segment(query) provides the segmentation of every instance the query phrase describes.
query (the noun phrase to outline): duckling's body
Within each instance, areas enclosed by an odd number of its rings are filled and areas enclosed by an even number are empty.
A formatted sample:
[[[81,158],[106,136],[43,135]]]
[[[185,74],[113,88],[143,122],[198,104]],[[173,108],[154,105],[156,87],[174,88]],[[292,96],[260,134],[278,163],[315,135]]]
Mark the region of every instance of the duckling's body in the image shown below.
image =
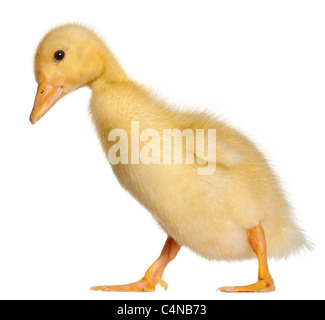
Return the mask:
[[[126,189],[144,206],[150,211],[161,227],[181,245],[186,246],[205,258],[223,260],[243,259],[254,257],[254,253],[247,241],[247,231],[260,223],[263,225],[268,241],[268,255],[279,257],[295,252],[305,244],[305,238],[296,225],[287,203],[283,196],[276,178],[262,155],[251,142],[234,129],[204,113],[175,112],[144,88],[132,82],[102,85],[100,89],[101,93],[97,94],[96,85],[93,85],[93,97],[90,104],[91,114],[105,153],[108,154],[109,149],[114,142],[109,142],[107,138],[110,131],[115,128],[123,128],[127,133],[131,142],[131,121],[139,121],[141,130],[154,128],[160,132],[165,128],[176,129],[206,129],[213,128],[217,130],[217,140],[222,142],[222,155],[217,161],[215,174],[209,175],[197,175],[197,164],[156,164],[112,165],[113,170],[121,185]],[[229,155],[223,155],[228,152],[229,148]]]
[[[129,78],[100,39],[89,30],[77,25],[66,25],[53,30],[43,39],[36,54],[35,67],[37,81],[40,85],[31,119],[34,124],[57,101],[48,99],[47,106],[40,100],[47,97],[47,89],[59,92],[63,95],[83,85],[88,85],[92,90],[92,98],[90,104],[90,113],[106,156],[115,142],[108,139],[109,133],[116,128],[123,129],[128,135],[127,143],[136,137],[131,128],[131,121],[139,122],[139,132],[148,129],[154,129],[160,134],[160,150],[163,151],[163,129],[193,130],[195,136],[196,129],[216,129],[216,155],[214,173],[207,175],[199,175],[197,170],[201,165],[197,162],[190,164],[145,164],[141,163],[116,164],[112,166],[114,172],[121,185],[131,193],[153,216],[168,235],[168,239],[160,257],[148,270],[144,278],[133,284],[121,286],[106,286],[93,288],[109,291],[152,291],[158,282],[166,288],[166,284],[162,279],[162,274],[169,261],[173,259],[182,245],[208,259],[231,260],[252,258],[256,254],[260,263],[259,281],[251,286],[241,287],[223,287],[220,291],[274,291],[274,284],[267,267],[266,254],[266,243],[268,255],[278,257],[285,256],[309,245],[306,238],[297,226],[288,204],[283,195],[276,178],[263,156],[250,141],[237,131],[206,113],[182,111],[174,109],[155,97],[152,93]],[[52,62],[50,58],[56,50],[66,50],[66,60]],[[87,43],[87,48],[81,58],[74,51],[74,47],[81,51]],[[184,143],[181,147],[183,155],[196,150],[188,150]],[[128,143],[127,147],[130,157],[131,149]],[[140,142],[140,149],[147,142]],[[65,65],[69,64],[65,73]]]

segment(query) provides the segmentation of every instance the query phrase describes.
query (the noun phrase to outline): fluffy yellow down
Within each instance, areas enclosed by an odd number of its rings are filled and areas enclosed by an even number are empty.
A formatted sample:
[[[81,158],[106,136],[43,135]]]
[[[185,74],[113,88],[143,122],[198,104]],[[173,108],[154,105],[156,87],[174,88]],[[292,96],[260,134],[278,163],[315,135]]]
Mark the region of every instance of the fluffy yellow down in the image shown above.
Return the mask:
[[[112,143],[108,141],[108,133],[115,128],[127,130],[130,142],[131,136],[130,125],[131,121],[139,121],[140,131],[146,128],[153,128],[160,132],[164,129],[213,129],[217,131],[217,148],[216,169],[214,175],[197,175],[198,164],[142,164],[112,165],[113,170],[120,184],[134,196],[144,207],[148,209],[162,228],[180,244],[208,259],[233,260],[250,258],[255,256],[247,241],[247,232],[258,224],[262,225],[265,231],[269,256],[282,257],[309,245],[302,231],[298,228],[293,215],[276,178],[264,157],[249,140],[236,130],[206,113],[182,111],[166,104],[145,88],[129,78],[101,39],[90,30],[80,25],[68,24],[54,29],[45,36],[38,47],[35,60],[35,73],[37,82],[41,81],[44,76],[52,86],[62,86],[67,93],[83,86],[89,86],[92,90],[90,113],[106,156]],[[65,50],[66,56],[63,61],[55,64],[52,60],[53,53],[59,49]]]

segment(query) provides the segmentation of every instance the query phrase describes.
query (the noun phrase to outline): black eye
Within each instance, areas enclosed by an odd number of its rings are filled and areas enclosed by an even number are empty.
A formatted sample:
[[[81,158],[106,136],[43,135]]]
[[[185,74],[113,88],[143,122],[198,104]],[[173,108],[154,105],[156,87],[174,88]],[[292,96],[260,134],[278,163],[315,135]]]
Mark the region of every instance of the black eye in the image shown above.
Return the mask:
[[[55,52],[54,55],[54,61],[58,62],[59,61],[63,60],[64,56],[65,56],[65,52],[61,50],[59,50]]]

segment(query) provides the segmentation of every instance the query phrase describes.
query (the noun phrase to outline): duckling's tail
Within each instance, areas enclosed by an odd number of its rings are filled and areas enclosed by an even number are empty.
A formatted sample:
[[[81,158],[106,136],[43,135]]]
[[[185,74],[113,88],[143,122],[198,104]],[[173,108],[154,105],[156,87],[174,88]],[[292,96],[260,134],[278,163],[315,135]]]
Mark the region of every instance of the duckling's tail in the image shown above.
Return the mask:
[[[298,227],[297,223],[296,223],[291,216],[285,223],[282,223],[281,227],[275,228],[272,226],[270,230],[267,226],[266,229],[269,229],[270,237],[268,243],[268,255],[277,258],[285,258],[292,254],[297,255],[302,252],[313,251],[315,246],[314,245],[302,229]]]

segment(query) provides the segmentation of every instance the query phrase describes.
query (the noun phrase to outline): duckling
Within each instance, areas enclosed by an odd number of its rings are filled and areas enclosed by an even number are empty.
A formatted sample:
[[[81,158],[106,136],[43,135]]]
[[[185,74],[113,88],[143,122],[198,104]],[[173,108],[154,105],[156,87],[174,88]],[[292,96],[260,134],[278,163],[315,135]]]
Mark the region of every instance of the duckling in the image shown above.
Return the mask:
[[[111,160],[112,169],[120,184],[150,212],[167,235],[167,240],[160,255],[139,281],[124,285],[93,286],[92,290],[113,291],[154,291],[158,283],[167,290],[167,284],[163,279],[164,269],[176,256],[182,246],[186,247],[205,258],[215,260],[242,260],[258,257],[258,281],[247,286],[226,286],[218,289],[222,292],[269,292],[276,289],[268,267],[268,257],[285,257],[304,248],[310,248],[310,244],[303,231],[298,227],[291,209],[277,180],[263,154],[242,134],[227,124],[206,113],[180,110],[168,105],[143,86],[132,80],[126,73],[100,37],[87,27],[77,24],[67,24],[55,28],[48,32],[40,42],[35,55],[35,76],[38,87],[30,119],[33,125],[48,112],[63,96],[84,86],[88,86],[92,91],[90,114],[103,150],[110,161],[109,153],[115,155],[115,162]],[[196,148],[183,144],[171,143],[183,156],[191,155],[195,162],[162,161],[162,154],[158,155],[158,161],[153,161],[153,152],[165,150],[163,134],[167,129],[190,132],[183,137],[196,139]],[[199,150],[198,136],[204,137],[203,148],[212,146],[214,156],[210,158]],[[155,130],[155,134],[141,134],[140,140],[131,124],[136,124],[142,133]],[[110,134],[117,129],[124,131],[119,140]],[[207,163],[212,171],[199,174],[199,170]],[[147,155],[147,161],[140,161],[136,151],[141,149],[142,155]],[[128,142],[132,139],[138,143],[134,149]],[[175,153],[169,152],[170,160],[175,160]],[[207,132],[212,132],[211,138]]]

